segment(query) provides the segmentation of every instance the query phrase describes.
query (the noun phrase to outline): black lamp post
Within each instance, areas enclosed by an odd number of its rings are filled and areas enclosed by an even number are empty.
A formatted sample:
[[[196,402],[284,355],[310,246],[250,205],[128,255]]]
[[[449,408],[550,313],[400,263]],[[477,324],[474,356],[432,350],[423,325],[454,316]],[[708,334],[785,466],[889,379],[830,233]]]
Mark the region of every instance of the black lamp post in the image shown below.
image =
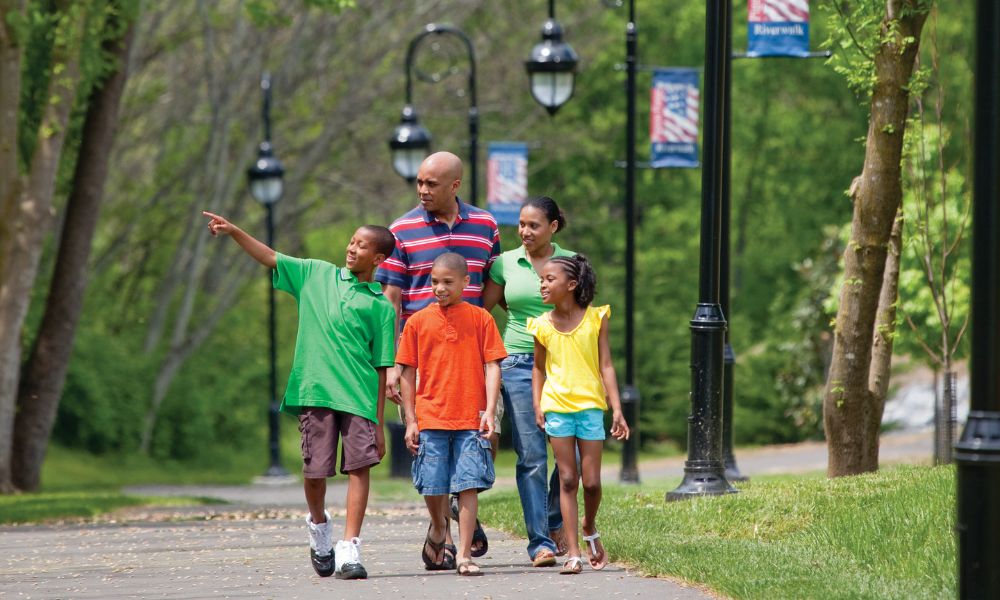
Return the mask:
[[[722,222],[721,227],[720,290],[720,304],[727,321],[724,348],[723,401],[722,417],[723,421],[723,459],[727,481],[745,481],[749,479],[739,471],[733,450],[734,444],[733,416],[734,410],[734,377],[735,355],[730,342],[731,313],[730,308],[731,238],[730,234],[731,210],[731,151],[732,129],[731,125],[732,69],[732,0],[725,0],[725,13],[726,25],[724,59],[723,128],[722,127],[723,149],[721,195]]]
[[[683,482],[665,496],[668,501],[684,499],[702,495],[713,495],[736,492],[726,478],[722,455],[722,388],[724,368],[724,341],[727,324],[720,302],[721,203],[724,113],[727,18],[725,7],[730,0],[706,0],[705,103],[702,185],[702,209],[700,253],[699,299],[694,316],[690,323],[692,335],[691,360],[692,377],[691,400],[688,433],[688,458],[685,464]]]
[[[525,64],[529,76],[531,93],[534,99],[552,115],[572,96],[574,89],[575,72],[578,61],[577,55],[570,45],[562,41],[563,31],[561,26],[555,19],[555,0],[549,0],[549,16],[542,28],[543,41],[533,47],[530,58]]]
[[[636,76],[638,64],[638,33],[635,18],[635,1],[630,0],[625,35],[626,65],[626,115],[625,204],[626,232],[625,265],[625,381],[621,396],[622,407],[625,419],[633,429],[632,435],[623,443],[620,481],[638,484],[639,480],[637,453],[639,442],[639,409],[640,395],[635,383],[634,339],[635,285],[635,231],[636,221],[635,198],[636,144]]]
[[[1000,102],[1000,6],[995,0],[979,0],[976,19],[977,61],[975,76],[974,189],[972,300],[972,343],[970,365],[971,390],[969,417],[960,440],[955,446],[957,497],[957,521],[960,598],[1000,598],[1000,448],[1000,316],[997,309],[1000,304],[1000,154],[997,147],[1000,136],[1000,115],[995,111]]]
[[[393,157],[393,165],[398,174],[411,183],[415,180],[421,162],[430,150],[431,136],[427,129],[420,125],[412,105],[412,74],[414,57],[419,45],[429,35],[452,35],[458,37],[465,47],[470,65],[468,80],[468,92],[470,103],[468,114],[470,177],[469,202],[473,205],[477,205],[478,145],[478,108],[476,98],[476,74],[474,48],[469,37],[462,30],[449,25],[432,23],[425,26],[423,31],[413,38],[408,47],[405,64],[406,86],[406,97],[400,123],[389,142]],[[435,84],[449,74],[436,73],[421,79]]]
[[[271,144],[270,111],[271,87],[270,77],[266,72],[261,78],[261,87],[263,95],[262,112],[264,131],[264,138],[259,147],[257,159],[247,171],[250,192],[257,201],[264,205],[266,212],[266,244],[273,248],[274,227],[273,222],[273,206],[282,196],[284,170],[279,160],[274,157]],[[269,443],[270,465],[263,476],[264,480],[286,479],[291,477],[281,464],[280,459],[279,430],[279,405],[277,401],[275,298],[270,272],[268,272],[269,308],[269,355],[270,369],[269,392],[270,399],[269,410]]]

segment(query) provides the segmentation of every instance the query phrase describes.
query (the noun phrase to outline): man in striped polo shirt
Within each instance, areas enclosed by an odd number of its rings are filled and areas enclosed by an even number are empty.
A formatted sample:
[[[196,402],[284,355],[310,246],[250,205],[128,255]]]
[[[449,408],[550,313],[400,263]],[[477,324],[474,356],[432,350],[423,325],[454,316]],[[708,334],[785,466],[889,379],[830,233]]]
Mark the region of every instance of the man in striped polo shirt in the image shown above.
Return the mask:
[[[436,257],[446,252],[458,253],[466,259],[469,270],[470,282],[463,292],[463,299],[480,307],[484,279],[490,264],[501,253],[499,231],[494,217],[489,212],[463,203],[456,195],[461,183],[463,164],[457,156],[448,152],[439,152],[426,157],[417,173],[417,191],[420,204],[392,223],[390,228],[397,240],[395,251],[380,265],[375,279],[383,284],[385,296],[395,305],[400,316],[400,329],[409,316],[435,301],[430,279],[431,266]]]
[[[427,157],[419,168],[416,181],[419,205],[394,221],[389,228],[396,237],[396,246],[391,256],[379,265],[375,279],[383,284],[383,292],[396,308],[398,319],[397,336],[409,316],[436,301],[431,284],[432,264],[436,257],[447,252],[459,253],[468,263],[469,285],[463,289],[463,299],[472,304],[482,307],[482,289],[489,267],[501,251],[499,232],[495,218],[487,211],[464,203],[456,196],[462,180],[463,164],[459,157],[449,152],[437,152]],[[390,367],[387,371],[386,396],[398,405],[400,401],[398,389],[399,371]],[[486,547],[485,534],[477,527],[473,556],[481,556]],[[445,542],[452,544],[450,526]],[[495,448],[498,435],[492,441]]]

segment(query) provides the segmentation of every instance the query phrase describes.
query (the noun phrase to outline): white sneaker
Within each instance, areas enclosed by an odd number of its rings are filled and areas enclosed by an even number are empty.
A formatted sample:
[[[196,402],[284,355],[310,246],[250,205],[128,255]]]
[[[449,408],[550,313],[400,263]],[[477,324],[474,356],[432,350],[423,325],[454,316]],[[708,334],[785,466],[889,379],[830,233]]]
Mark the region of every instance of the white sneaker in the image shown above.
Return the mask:
[[[324,511],[326,522],[317,525],[312,522],[311,515],[307,515],[306,520],[309,535],[311,562],[316,573],[322,577],[327,577],[334,573],[334,560],[332,542],[332,519],[329,513]]]
[[[367,573],[360,561],[360,548],[362,541],[359,537],[355,537],[350,540],[342,540],[337,542],[334,552],[335,556],[335,577],[339,579],[367,579]]]

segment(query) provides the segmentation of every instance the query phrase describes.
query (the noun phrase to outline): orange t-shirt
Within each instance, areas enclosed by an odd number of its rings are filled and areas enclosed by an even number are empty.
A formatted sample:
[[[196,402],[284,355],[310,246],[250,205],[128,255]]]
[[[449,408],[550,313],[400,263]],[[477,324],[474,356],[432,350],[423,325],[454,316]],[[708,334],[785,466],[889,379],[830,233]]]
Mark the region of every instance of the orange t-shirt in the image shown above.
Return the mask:
[[[507,354],[493,318],[485,309],[463,302],[443,308],[436,302],[417,312],[407,320],[400,338],[395,362],[418,369],[418,380],[415,403],[418,429],[475,430],[479,428],[481,411],[486,408],[485,364],[505,358]]]

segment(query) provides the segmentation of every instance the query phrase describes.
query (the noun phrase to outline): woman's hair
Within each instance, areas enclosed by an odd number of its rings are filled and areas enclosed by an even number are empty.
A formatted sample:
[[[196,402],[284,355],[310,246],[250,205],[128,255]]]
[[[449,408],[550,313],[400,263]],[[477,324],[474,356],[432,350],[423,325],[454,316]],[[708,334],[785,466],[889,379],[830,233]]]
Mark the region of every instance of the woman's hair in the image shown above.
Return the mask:
[[[545,196],[539,196],[528,199],[522,206],[522,208],[529,206],[540,210],[549,222],[554,221],[558,223],[557,231],[561,231],[566,227],[567,223],[566,218],[556,202],[551,197]]]
[[[579,306],[586,308],[593,301],[596,290],[596,275],[588,259],[582,253],[571,256],[559,256],[551,258],[549,262],[557,263],[564,271],[570,280],[576,281],[577,285],[573,291],[575,300]]]

